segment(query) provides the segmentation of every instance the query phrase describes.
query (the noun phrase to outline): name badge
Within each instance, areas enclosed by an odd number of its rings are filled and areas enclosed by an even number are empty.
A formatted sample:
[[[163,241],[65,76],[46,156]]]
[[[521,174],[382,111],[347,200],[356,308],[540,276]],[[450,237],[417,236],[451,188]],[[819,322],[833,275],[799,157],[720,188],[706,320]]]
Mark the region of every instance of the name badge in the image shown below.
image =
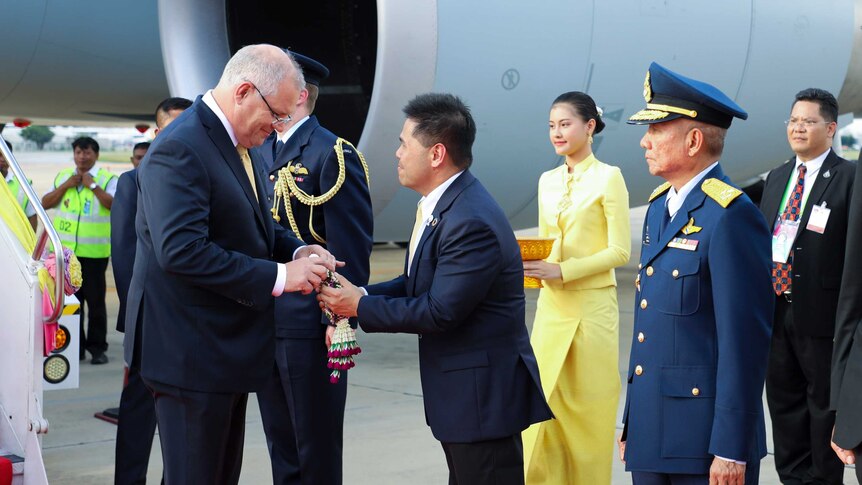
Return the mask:
[[[824,233],[831,210],[826,208],[826,203],[825,201],[820,205],[813,206],[806,229],[822,234]]]
[[[772,241],[772,258],[773,262],[786,263],[800,225],[799,221],[793,221],[785,220],[780,222],[773,234]]]

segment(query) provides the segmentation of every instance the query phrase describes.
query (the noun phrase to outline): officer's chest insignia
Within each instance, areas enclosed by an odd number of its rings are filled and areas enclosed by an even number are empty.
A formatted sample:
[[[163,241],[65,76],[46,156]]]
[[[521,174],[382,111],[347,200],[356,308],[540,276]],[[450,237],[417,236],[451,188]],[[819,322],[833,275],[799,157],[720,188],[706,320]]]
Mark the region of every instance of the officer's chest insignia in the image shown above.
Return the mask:
[[[704,181],[701,187],[706,194],[724,208],[726,208],[729,204],[743,193],[742,191],[715,178],[711,178]]]
[[[681,230],[683,234],[688,235],[696,233],[701,231],[703,227],[695,226],[693,216],[689,221]]]
[[[689,251],[695,251],[698,245],[699,241],[691,239],[683,238],[673,238],[667,245],[667,247],[672,248],[681,249]]]
[[[671,185],[669,182],[665,182],[654,190],[651,194],[648,200],[650,202],[670,189]]]
[[[298,175],[308,175],[309,173],[307,168],[303,166],[301,162],[298,163],[294,165],[289,165],[289,170],[291,174]],[[300,182],[302,180],[296,179]]]

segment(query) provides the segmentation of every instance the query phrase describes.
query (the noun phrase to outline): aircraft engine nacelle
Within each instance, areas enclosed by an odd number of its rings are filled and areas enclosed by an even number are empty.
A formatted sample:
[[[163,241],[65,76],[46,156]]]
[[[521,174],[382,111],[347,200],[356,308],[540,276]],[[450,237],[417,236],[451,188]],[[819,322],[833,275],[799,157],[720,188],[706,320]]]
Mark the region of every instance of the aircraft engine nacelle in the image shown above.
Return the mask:
[[[639,144],[644,128],[625,126],[625,117],[643,107],[642,80],[651,60],[719,87],[749,112],[750,120],[733,123],[722,160],[724,171],[737,181],[745,181],[790,157],[783,124],[795,93],[807,87],[821,87],[839,95],[842,113],[862,112],[862,0],[822,0],[815,9],[801,0],[778,2],[689,2],[682,0],[621,0],[615,1],[549,0],[528,6],[516,0],[439,1],[435,0],[321,0],[317,2],[289,2],[270,0],[160,0],[156,3],[90,0],[85,10],[75,2],[16,1],[0,19],[0,52],[4,74],[0,80],[0,122],[22,117],[38,123],[63,120],[117,124],[151,120],[155,104],[170,94],[193,98],[216,83],[226,60],[241,46],[262,41],[288,47],[323,61],[333,73],[322,87],[316,113],[327,128],[358,144],[370,163],[376,240],[406,240],[418,195],[398,186],[394,155],[403,118],[401,108],[413,95],[434,90],[459,94],[471,107],[478,126],[473,170],[501,204],[516,228],[536,226],[536,185],[540,173],[561,163],[548,142],[546,126],[550,102],[560,93],[572,90],[588,91],[603,109],[608,127],[593,146],[600,160],[622,167],[633,205],[640,205],[660,180],[648,175]]]
[[[783,126],[795,92],[815,85],[839,94],[842,112],[862,111],[862,0],[829,0],[814,11],[807,2],[712,2],[637,0],[602,2],[558,0],[528,8],[516,1],[445,2],[432,0],[331,1],[302,4],[284,2],[224,0],[223,9],[208,0],[160,0],[160,28],[166,71],[172,93],[192,95],[215,83],[229,54],[245,44],[267,42],[290,47],[319,59],[330,67],[334,76],[322,87],[318,116],[335,132],[359,142],[371,166],[374,209],[377,213],[375,240],[404,240],[407,236],[418,196],[397,184],[394,153],[403,118],[401,108],[414,95],[432,90],[458,93],[471,107],[478,126],[473,169],[500,202],[515,227],[536,226],[535,188],[540,173],[561,164],[547,140],[546,121],[551,101],[560,93],[574,89],[589,92],[604,110],[607,129],[596,138],[595,151],[602,160],[622,167],[635,206],[661,181],[648,176],[639,141],[644,129],[625,125],[625,118],[643,105],[642,80],[652,59],[680,72],[714,83],[748,110],[751,118],[732,127],[722,164],[736,181],[746,180],[790,157]]]

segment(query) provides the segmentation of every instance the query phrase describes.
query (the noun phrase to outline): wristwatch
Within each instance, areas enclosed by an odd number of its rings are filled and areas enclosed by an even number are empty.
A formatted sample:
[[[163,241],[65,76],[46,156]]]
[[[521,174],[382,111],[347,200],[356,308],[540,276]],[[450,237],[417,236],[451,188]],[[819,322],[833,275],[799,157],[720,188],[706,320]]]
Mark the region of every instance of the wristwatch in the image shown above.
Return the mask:
[[[97,184],[96,182],[92,182],[89,186],[90,191],[91,190],[95,190],[96,186],[97,188]]]

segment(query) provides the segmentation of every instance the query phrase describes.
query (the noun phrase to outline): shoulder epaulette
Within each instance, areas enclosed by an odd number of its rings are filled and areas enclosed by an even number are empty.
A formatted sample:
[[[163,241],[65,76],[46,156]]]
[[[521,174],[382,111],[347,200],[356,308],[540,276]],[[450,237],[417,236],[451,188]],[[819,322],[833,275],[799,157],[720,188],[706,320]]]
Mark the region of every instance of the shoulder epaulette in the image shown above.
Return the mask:
[[[666,182],[656,188],[651,194],[648,200],[650,202],[664,193],[669,190],[671,186],[670,182]]]
[[[706,194],[724,208],[726,208],[729,204],[743,193],[742,191],[716,178],[709,178],[702,183],[701,188]]]

